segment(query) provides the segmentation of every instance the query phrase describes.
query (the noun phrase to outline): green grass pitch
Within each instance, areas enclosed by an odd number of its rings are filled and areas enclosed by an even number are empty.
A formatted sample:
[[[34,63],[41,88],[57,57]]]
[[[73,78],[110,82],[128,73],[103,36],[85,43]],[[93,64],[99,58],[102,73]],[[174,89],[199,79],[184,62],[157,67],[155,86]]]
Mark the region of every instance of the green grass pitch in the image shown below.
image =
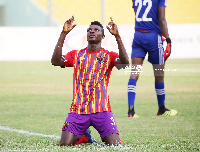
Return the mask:
[[[156,96],[154,89],[154,79],[151,65],[145,61],[137,86],[137,92],[135,104],[135,109],[140,118],[136,119],[128,118],[127,113],[128,108],[127,103],[127,85],[130,74],[125,74],[126,69],[117,71],[114,67],[111,76],[109,86],[109,94],[113,113],[115,117],[122,142],[122,147],[107,147],[98,145],[82,144],[78,146],[64,147],[59,147],[59,138],[51,138],[38,135],[25,134],[18,131],[0,129],[0,151],[76,151],[96,151],[94,150],[110,151],[200,151],[200,59],[168,59],[166,66],[165,78],[166,96],[166,108],[175,109],[178,111],[178,115],[174,117],[156,117],[157,109],[158,111]],[[7,127],[14,129],[47,135],[51,135],[60,136],[62,126],[70,108],[72,97],[72,68],[61,69],[61,68],[52,66],[50,62],[45,61],[37,62],[0,62],[0,127]],[[91,126],[92,136],[99,142],[101,142],[98,132]]]

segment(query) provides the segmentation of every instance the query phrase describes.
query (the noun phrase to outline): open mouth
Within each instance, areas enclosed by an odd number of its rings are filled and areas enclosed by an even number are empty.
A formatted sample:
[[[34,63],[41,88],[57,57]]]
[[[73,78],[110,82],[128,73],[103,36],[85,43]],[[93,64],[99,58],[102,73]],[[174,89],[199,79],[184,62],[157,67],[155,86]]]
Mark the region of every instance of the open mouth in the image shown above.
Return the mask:
[[[94,38],[96,36],[94,35],[89,35],[89,38]]]

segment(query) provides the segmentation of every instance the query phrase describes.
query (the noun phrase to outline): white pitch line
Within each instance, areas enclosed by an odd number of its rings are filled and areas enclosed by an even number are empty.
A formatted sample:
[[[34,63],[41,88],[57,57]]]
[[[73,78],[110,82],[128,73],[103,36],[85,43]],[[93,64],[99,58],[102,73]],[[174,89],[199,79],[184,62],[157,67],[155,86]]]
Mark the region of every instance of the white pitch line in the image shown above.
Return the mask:
[[[8,127],[6,127],[0,126],[0,130],[3,130],[15,132],[25,134],[39,136],[43,137],[54,138],[59,139],[60,137],[61,136],[52,135],[48,135],[37,133],[25,131],[24,130],[12,129]]]
[[[37,133],[30,132],[22,130],[14,129],[10,129],[12,128],[0,126],[0,130],[3,130],[15,132],[25,134],[39,136],[43,137],[54,138],[59,139],[60,137],[61,136],[52,135],[48,135]],[[114,147],[114,149],[121,150],[128,150],[135,149],[135,148],[124,145],[123,146],[121,145],[117,145],[119,146]],[[101,149],[97,148],[92,148],[95,150],[106,150],[110,148],[110,146],[106,146],[105,144],[97,143],[97,145],[101,145],[104,146],[99,148]],[[75,147],[75,150],[84,150],[81,148],[76,149]],[[15,151],[15,150],[6,150],[9,151]],[[91,150],[90,147],[89,149]],[[19,150],[16,150],[16,152],[17,151]],[[30,150],[33,151],[35,150]],[[87,150],[86,148],[85,150]],[[27,151],[26,149],[25,151]],[[107,147],[104,147],[105,146]]]

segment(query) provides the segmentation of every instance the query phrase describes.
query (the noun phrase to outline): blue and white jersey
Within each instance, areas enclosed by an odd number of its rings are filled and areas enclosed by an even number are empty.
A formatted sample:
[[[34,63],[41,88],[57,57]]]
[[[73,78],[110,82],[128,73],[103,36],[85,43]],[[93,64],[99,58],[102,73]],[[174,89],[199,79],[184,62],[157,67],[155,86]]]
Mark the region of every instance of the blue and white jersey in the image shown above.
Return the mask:
[[[162,34],[161,30],[159,26],[158,15],[158,8],[161,7],[166,7],[167,0],[132,0],[133,2],[133,6],[135,13],[135,30],[144,30],[152,32],[156,32],[157,33]]]

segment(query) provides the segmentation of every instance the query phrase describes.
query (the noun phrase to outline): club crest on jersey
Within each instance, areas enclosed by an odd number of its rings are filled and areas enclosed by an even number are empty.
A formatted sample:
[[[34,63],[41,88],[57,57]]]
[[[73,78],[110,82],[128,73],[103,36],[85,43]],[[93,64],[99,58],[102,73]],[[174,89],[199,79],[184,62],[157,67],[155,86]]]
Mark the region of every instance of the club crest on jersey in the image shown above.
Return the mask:
[[[66,128],[69,124],[69,122],[65,122],[63,128]]]
[[[104,63],[103,59],[105,59],[101,56],[99,57],[97,57],[98,62],[101,64],[103,61]]]

